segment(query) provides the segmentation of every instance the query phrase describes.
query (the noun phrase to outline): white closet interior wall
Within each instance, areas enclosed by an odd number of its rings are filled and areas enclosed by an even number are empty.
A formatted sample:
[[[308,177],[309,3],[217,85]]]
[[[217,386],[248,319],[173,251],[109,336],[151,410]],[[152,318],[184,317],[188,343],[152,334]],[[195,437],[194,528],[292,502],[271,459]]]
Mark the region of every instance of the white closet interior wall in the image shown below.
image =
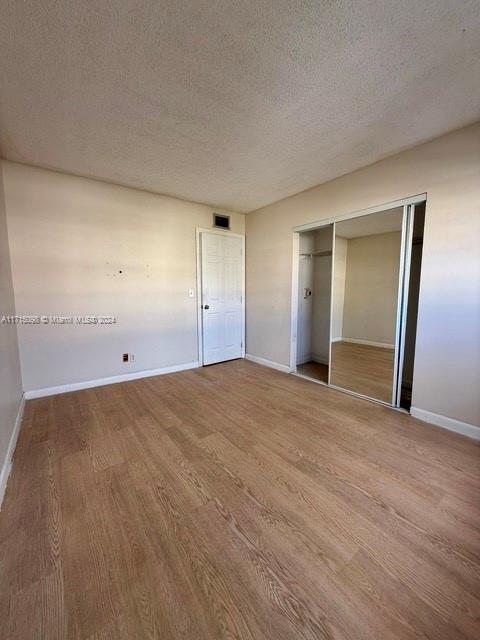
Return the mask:
[[[299,265],[297,349],[297,364],[301,364],[311,361],[328,364],[330,323],[331,272],[332,258],[332,227],[328,226],[317,230],[300,234],[299,243],[300,260]],[[301,255],[304,254],[317,254],[324,252],[329,255]],[[311,295],[306,295],[306,291],[311,291]]]
[[[298,309],[297,324],[297,365],[310,361],[312,356],[311,349],[313,313],[312,297],[306,297],[306,290],[313,290],[313,271],[314,267],[312,259],[302,254],[310,253],[314,251],[315,232],[300,233],[299,240],[299,251],[300,255],[299,264]]]
[[[325,252],[330,255],[318,255],[310,260],[313,262],[313,298],[312,311],[313,319],[312,323],[311,360],[328,365],[329,358],[330,324],[331,282],[332,256],[332,226],[314,231],[314,244],[315,252]]]

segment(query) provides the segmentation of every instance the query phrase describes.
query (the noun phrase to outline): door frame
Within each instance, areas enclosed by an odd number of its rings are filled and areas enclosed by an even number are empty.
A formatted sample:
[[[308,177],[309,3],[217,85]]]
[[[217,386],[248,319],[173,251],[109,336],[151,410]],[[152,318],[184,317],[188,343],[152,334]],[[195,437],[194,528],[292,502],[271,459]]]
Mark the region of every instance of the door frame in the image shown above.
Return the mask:
[[[412,245],[416,204],[411,204],[404,207],[404,218],[405,230],[402,236],[402,255],[404,258],[399,277],[399,294],[397,304],[397,326],[396,355],[394,377],[394,385],[392,399],[393,407],[400,408],[404,358],[405,354],[405,343],[407,319],[410,277]]]
[[[246,336],[245,327],[246,323],[245,310],[245,235],[236,233],[226,230],[222,230],[214,228],[206,228],[196,227],[196,279],[197,283],[196,292],[197,318],[197,329],[198,361],[200,366],[204,366],[203,349],[203,327],[202,300],[203,296],[202,277],[201,250],[201,234],[206,233],[241,238],[242,242],[242,310],[241,314],[242,320],[242,336],[241,357],[245,358],[245,340]]]
[[[290,359],[289,373],[297,373],[297,337],[298,303],[299,251],[299,233],[314,230],[333,224],[335,239],[335,223],[348,220],[391,209],[404,207],[403,219],[408,219],[410,206],[427,201],[427,193],[422,193],[417,195],[359,210],[335,216],[293,227],[292,285],[291,306]],[[397,307],[397,328],[399,324],[399,316],[406,313],[406,306],[403,287],[409,276],[409,260],[407,265],[405,260],[407,256],[401,254],[401,290],[398,294],[402,296]],[[338,388],[340,390],[355,396],[365,398],[395,408],[396,393],[393,393],[392,404],[364,396],[355,392]],[[396,356],[395,369],[395,391],[401,382],[398,378],[399,374],[399,361],[401,357]],[[330,308],[330,330],[333,322],[333,299]],[[332,284],[334,275],[334,245],[332,251]],[[396,338],[396,346],[401,346],[402,333]],[[332,388],[337,388],[330,383],[330,373],[331,363],[329,363],[329,379],[327,384]],[[402,246],[402,251],[405,251],[405,246]],[[406,234],[406,229],[402,235]],[[397,340],[401,343],[398,345]]]

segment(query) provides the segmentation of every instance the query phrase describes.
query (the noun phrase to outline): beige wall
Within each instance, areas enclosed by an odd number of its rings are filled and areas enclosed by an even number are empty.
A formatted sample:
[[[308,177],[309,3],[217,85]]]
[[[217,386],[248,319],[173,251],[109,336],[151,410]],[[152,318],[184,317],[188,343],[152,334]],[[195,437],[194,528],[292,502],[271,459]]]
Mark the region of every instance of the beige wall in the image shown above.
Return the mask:
[[[17,329],[15,324],[0,324],[0,505],[2,500],[9,467],[8,450],[21,401],[22,393],[17,336]],[[0,317],[16,314],[13,293],[8,240],[3,187],[2,168],[0,162]]]
[[[418,325],[418,335],[412,404],[416,407],[475,425],[480,425],[480,224],[480,124],[476,124],[264,208],[247,215],[247,352],[287,366],[290,360],[291,275],[292,265],[292,230],[294,226],[386,203],[424,192],[428,193]]]
[[[347,243],[347,256],[342,337],[370,341],[394,346],[395,336],[401,240],[401,232],[392,232],[349,239]]]
[[[108,326],[48,325],[18,327],[24,389],[31,390],[141,371],[197,362],[197,299],[188,297],[188,288],[196,289],[195,227],[212,227],[212,209],[207,206],[45,170],[4,162],[5,187],[13,276],[18,314],[61,315],[107,314],[116,316],[117,324]],[[232,214],[232,232],[244,233],[244,214]],[[134,363],[122,364],[123,352],[134,353]]]

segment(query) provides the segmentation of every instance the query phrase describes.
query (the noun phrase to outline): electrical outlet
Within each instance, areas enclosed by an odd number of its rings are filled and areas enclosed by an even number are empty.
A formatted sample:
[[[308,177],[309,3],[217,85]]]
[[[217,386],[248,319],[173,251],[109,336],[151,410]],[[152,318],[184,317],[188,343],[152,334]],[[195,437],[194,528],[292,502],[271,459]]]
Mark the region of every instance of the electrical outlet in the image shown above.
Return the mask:
[[[133,362],[135,361],[135,356],[134,354],[130,354],[130,361]]]

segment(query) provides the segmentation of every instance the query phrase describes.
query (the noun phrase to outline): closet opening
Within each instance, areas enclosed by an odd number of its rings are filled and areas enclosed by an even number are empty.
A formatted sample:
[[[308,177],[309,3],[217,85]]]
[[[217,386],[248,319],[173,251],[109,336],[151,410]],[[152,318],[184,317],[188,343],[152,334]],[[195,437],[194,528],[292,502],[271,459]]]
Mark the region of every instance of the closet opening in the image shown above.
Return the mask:
[[[426,193],[406,199],[294,228],[290,370],[295,374],[366,399],[409,411],[411,404],[425,212]]]
[[[326,384],[329,378],[330,341],[331,291],[333,236],[333,224],[317,229],[299,234],[298,295],[297,330],[297,373]]]

